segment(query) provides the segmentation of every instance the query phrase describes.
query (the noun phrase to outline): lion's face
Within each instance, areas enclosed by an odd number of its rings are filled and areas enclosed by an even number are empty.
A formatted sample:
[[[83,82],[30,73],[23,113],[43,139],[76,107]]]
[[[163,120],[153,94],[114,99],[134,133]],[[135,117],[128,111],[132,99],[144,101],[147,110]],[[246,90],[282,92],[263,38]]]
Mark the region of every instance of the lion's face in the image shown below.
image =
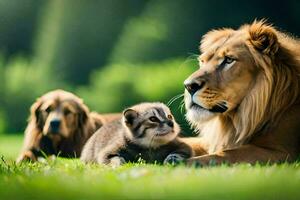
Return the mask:
[[[229,29],[227,30],[213,31],[204,36],[201,45],[201,54],[199,57],[200,68],[185,80],[185,103],[187,111],[187,118],[192,122],[202,122],[210,119],[215,116],[228,113],[237,108],[252,86],[258,70],[246,44],[248,38],[246,36],[243,30],[234,31],[234,30]]]
[[[32,114],[35,115],[38,126],[41,130],[42,134],[47,136],[51,138],[71,138],[75,131],[81,128],[84,124],[87,117],[87,113],[88,111],[86,107],[79,98],[72,94],[61,90],[57,90],[46,94],[36,101],[32,108]]]

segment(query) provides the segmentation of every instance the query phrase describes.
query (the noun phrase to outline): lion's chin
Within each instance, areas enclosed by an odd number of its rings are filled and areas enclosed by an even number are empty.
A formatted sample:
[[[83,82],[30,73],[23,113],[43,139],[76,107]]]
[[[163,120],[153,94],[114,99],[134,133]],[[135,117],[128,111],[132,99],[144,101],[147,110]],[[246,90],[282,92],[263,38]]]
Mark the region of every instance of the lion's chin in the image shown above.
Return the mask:
[[[190,122],[195,123],[200,123],[205,122],[210,120],[218,114],[213,112],[212,112],[199,106],[194,105],[187,109],[186,117]]]

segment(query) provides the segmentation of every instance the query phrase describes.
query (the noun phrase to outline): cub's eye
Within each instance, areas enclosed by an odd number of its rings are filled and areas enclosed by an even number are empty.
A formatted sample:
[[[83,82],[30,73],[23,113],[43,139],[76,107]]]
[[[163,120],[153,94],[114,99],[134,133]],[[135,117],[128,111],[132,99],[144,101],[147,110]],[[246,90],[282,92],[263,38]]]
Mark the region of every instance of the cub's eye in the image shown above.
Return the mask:
[[[167,117],[168,119],[172,120],[173,119],[172,115],[169,114]]]
[[[153,116],[149,118],[150,121],[155,122],[159,122],[159,119],[156,117]]]
[[[64,111],[64,115],[67,115],[71,113],[72,112],[68,109],[65,109]]]

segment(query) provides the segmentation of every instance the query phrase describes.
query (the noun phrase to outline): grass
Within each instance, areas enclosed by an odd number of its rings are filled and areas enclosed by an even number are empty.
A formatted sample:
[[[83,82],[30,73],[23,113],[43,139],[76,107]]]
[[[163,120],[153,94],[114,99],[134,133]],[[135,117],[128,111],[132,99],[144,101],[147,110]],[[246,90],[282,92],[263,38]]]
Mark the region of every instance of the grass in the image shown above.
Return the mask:
[[[7,159],[15,159],[20,151],[20,150],[22,146],[23,135],[21,134],[12,134],[8,135],[0,134],[0,155],[4,155],[6,158]]]
[[[11,160],[18,152],[10,152],[14,149],[18,151],[19,147],[11,147],[14,145],[20,145],[21,140],[20,137],[2,137],[0,139],[0,154],[4,154],[4,158],[0,162],[0,199],[70,199],[74,200],[79,199],[185,199],[220,199],[224,200],[245,199],[300,199],[300,163],[265,166],[236,165],[232,167],[224,166],[208,168],[189,168],[182,166],[177,167],[137,164],[128,164],[116,169],[112,169],[104,166],[90,165],[84,165],[78,160],[69,160],[60,158],[45,160],[39,163],[32,163],[17,165]],[[3,143],[10,151],[4,150]]]

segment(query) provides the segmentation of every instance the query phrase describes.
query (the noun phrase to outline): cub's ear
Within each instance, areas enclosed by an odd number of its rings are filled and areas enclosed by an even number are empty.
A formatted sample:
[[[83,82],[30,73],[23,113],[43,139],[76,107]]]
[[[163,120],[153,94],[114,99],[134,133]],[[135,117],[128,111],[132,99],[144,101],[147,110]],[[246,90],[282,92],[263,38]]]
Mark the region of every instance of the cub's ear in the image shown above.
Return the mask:
[[[135,120],[138,116],[138,114],[135,110],[131,109],[126,109],[123,113],[124,118],[124,122],[127,124],[125,125],[132,126]]]
[[[265,54],[270,55],[275,55],[278,50],[279,46],[278,39],[276,34],[276,30],[270,25],[266,24],[264,20],[260,21],[256,21],[249,26],[250,42],[254,47],[257,50]]]

